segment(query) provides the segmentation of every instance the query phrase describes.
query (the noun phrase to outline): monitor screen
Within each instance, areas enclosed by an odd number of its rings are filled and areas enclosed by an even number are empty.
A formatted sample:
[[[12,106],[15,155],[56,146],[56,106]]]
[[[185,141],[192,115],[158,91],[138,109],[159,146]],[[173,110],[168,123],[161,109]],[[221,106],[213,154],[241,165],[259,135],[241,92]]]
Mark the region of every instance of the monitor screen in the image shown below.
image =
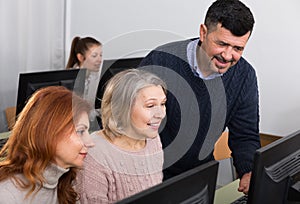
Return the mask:
[[[211,161],[181,174],[171,178],[153,187],[129,197],[122,200],[117,203],[120,204],[164,204],[169,203],[171,204],[176,203],[187,204],[191,203],[204,204],[213,204],[216,185],[217,176],[218,170],[218,161]]]
[[[106,84],[109,79],[116,74],[121,71],[127,69],[133,68],[137,68],[143,58],[144,57],[138,57],[134,58],[130,58],[114,59],[104,60],[103,62],[102,69],[101,78],[99,82],[96,98],[95,104],[95,108],[98,109],[101,107],[101,101],[105,87]]]
[[[67,70],[57,70],[40,72],[22,73],[19,74],[19,80],[16,111],[16,117],[21,112],[30,96],[37,90],[43,87],[52,86],[63,86],[73,91],[82,97],[84,91],[85,77],[86,73],[86,69],[71,69]]]
[[[300,186],[299,178],[300,170],[300,131],[297,131],[274,142],[256,151],[254,159],[254,167],[252,173],[248,198],[248,203],[253,204],[262,203],[283,204],[300,202]]]

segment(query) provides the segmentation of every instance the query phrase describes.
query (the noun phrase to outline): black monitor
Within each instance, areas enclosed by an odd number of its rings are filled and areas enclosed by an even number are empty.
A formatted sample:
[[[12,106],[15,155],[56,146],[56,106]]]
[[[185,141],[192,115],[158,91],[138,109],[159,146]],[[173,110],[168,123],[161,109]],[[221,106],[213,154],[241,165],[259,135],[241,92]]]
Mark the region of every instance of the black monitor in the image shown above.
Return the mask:
[[[112,59],[108,59],[103,61],[102,69],[101,74],[101,78],[99,82],[96,98],[95,104],[95,108],[98,109],[101,107],[101,101],[104,91],[106,85],[109,79],[116,74],[121,71],[127,69],[133,68],[137,68],[143,58],[144,57],[136,57],[134,58],[128,58]]]
[[[71,69],[67,70],[57,70],[40,72],[22,73],[19,74],[19,80],[17,100],[16,111],[16,117],[21,112],[30,96],[37,90],[43,87],[52,86],[63,86],[73,91],[79,95],[82,96],[84,92],[85,77],[86,73],[86,69]]]
[[[213,204],[215,192],[217,176],[218,172],[218,161],[211,161],[181,174],[171,178],[157,185],[146,190],[124,199],[118,202],[117,204],[169,204],[188,204],[192,203],[199,204]]]
[[[270,144],[257,150],[254,157],[254,166],[251,179],[248,199],[248,203],[251,204],[266,203],[275,204],[300,203],[300,182],[299,178],[300,174],[300,131],[296,132],[277,140]]]

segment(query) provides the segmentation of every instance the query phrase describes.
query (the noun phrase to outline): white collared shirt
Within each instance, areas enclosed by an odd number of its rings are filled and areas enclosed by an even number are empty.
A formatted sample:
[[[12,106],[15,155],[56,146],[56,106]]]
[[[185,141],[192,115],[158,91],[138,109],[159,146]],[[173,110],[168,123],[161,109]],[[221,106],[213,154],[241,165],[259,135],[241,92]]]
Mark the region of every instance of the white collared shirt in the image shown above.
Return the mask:
[[[187,48],[187,58],[190,65],[193,73],[194,73],[194,75],[204,80],[208,80],[213,79],[217,77],[221,76],[224,74],[214,73],[206,77],[204,77],[198,66],[197,60],[196,51],[198,45],[199,39],[189,42]]]

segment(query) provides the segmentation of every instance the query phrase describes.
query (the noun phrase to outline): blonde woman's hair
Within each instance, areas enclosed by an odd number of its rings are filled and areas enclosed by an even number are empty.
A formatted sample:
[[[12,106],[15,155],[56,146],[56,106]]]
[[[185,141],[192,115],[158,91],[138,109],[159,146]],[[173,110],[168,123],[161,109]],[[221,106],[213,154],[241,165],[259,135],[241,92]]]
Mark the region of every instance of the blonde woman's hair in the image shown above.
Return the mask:
[[[165,82],[161,80],[158,76],[149,72],[139,69],[128,69],[118,73],[110,79],[106,86],[101,105],[101,115],[103,130],[106,135],[110,137],[119,136],[125,133],[123,131],[125,127],[127,127],[130,122],[131,109],[138,92],[143,88],[155,85],[156,86],[161,86],[166,95],[166,86]]]

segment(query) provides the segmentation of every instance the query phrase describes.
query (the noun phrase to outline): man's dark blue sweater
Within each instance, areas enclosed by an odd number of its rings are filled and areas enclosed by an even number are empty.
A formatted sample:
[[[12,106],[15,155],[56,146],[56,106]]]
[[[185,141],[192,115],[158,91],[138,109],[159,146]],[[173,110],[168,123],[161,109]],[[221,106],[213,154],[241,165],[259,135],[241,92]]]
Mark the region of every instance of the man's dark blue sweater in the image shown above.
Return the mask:
[[[244,58],[240,58],[240,60],[223,75],[210,80],[204,80],[195,75],[187,60],[187,45],[192,40],[185,40],[171,43],[161,46],[149,53],[141,63],[139,67],[155,73],[164,80],[166,81],[168,87],[167,104],[167,114],[166,121],[160,134],[164,150],[164,180],[179,174],[185,171],[214,159],[213,154],[214,143],[225,129],[227,127],[229,131],[229,145],[237,172],[240,177],[245,173],[250,172],[253,166],[253,158],[255,150],[260,147],[259,130],[259,122],[258,91],[256,74],[254,69]]]

